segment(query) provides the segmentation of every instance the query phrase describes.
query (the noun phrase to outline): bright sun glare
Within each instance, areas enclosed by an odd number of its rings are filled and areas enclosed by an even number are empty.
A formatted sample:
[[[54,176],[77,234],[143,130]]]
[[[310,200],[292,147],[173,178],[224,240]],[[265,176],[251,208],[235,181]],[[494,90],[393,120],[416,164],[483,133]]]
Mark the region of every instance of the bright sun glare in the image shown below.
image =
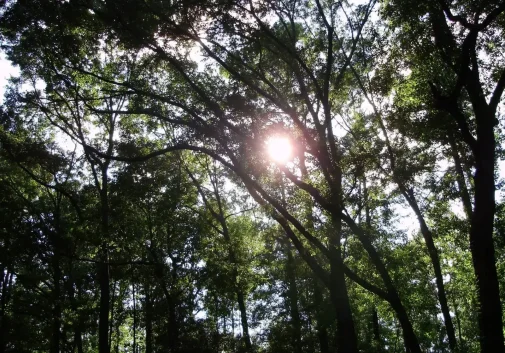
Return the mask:
[[[282,137],[271,137],[267,142],[267,147],[270,158],[274,161],[278,163],[284,163],[288,161],[291,157],[292,153],[292,147],[291,143],[288,138]]]

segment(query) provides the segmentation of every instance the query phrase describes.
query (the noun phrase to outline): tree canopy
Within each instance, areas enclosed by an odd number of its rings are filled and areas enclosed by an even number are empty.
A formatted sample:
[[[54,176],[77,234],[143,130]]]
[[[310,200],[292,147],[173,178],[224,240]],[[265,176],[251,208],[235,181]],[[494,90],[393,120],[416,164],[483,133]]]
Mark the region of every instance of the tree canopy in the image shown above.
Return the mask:
[[[505,352],[502,302],[505,298],[505,204],[502,199],[503,93],[505,86],[505,1],[391,0],[226,0],[222,1],[96,0],[49,1],[7,0],[0,9],[0,48],[21,73],[10,79],[0,111],[0,267],[0,352],[172,352],[286,352],[307,353],[408,352]]]

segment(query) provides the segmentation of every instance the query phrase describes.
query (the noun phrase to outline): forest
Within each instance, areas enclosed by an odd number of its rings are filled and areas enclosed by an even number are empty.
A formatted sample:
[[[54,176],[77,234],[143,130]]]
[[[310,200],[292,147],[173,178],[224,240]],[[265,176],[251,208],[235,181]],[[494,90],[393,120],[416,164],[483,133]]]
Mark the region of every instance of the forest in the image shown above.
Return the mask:
[[[5,0],[0,2],[0,51],[19,72],[8,79],[0,103],[0,352],[173,353],[505,353],[503,315],[505,296],[505,104],[505,0]]]

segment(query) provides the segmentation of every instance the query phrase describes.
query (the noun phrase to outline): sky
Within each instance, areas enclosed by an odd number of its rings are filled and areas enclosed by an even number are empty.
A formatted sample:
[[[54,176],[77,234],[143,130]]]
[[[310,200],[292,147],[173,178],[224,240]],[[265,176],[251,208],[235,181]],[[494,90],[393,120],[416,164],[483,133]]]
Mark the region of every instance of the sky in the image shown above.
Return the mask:
[[[4,53],[0,52],[0,103],[2,103],[4,99],[5,87],[7,83],[7,81],[11,76],[15,76],[19,75],[19,69],[17,68],[12,66],[11,64],[6,58]]]

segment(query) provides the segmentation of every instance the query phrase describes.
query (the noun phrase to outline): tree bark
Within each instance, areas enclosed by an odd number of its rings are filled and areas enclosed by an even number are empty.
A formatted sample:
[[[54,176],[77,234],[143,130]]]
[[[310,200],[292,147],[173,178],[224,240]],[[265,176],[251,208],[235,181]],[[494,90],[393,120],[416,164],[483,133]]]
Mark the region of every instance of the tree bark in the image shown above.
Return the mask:
[[[7,324],[6,315],[7,305],[9,301],[9,292],[11,288],[13,277],[13,273],[6,269],[5,274],[5,276],[3,271],[2,274],[3,279],[2,284],[1,308],[0,317],[0,352],[5,352],[6,348],[6,339],[8,330],[7,329]]]
[[[495,153],[494,117],[484,113],[476,114],[477,118],[481,122],[477,126],[477,142],[476,169],[474,179],[475,188],[474,201],[474,212],[471,220],[470,235],[470,246],[477,284],[480,308],[479,313],[480,341],[482,353],[505,353],[503,331],[502,310],[499,292],[499,287],[495,262],[495,253],[493,240],[495,205],[495,190],[494,175]]]
[[[205,194],[199,183],[188,169],[188,172],[205,204],[209,209],[214,218],[218,221],[221,226],[220,234],[223,236],[227,244],[228,252],[228,260],[233,267],[232,272],[232,278],[241,317],[242,335],[247,352],[252,352],[253,348],[250,337],[249,330],[245,298],[244,293],[237,282],[238,276],[238,264],[236,255],[231,241],[231,237],[226,219],[225,212],[217,184],[218,176],[214,170],[214,174],[209,168],[208,172],[215,178],[211,182],[213,186],[214,195],[217,202],[218,208],[217,213],[208,202]],[[233,316],[233,310],[232,313],[232,325],[234,325]],[[234,329],[232,329],[232,334],[234,334]]]
[[[456,302],[453,296],[453,304],[456,321],[458,330],[458,333],[460,345],[460,351],[464,351],[461,347],[462,346],[464,346],[465,342],[463,341],[462,334],[461,323],[457,305]]]
[[[110,303],[110,308],[109,329],[109,338],[108,336],[109,352],[112,348],[112,340],[114,325],[115,316],[114,315],[115,302],[116,298],[116,291],[118,282],[116,279],[113,284],[112,289],[112,293]]]
[[[146,326],[146,334],[145,339],[146,349],[145,353],[153,353],[153,331],[152,314],[153,312],[150,289],[150,286],[147,284],[145,288],[145,294],[146,310],[145,314]]]
[[[73,323],[74,327],[74,331],[73,352],[75,352],[76,347],[78,353],[83,353],[82,334],[82,323],[81,314],[79,313],[75,296],[75,292],[74,287],[75,283],[73,273],[73,262],[70,263],[68,282],[66,281],[67,286],[67,290],[70,302],[71,307],[77,317]]]
[[[471,148],[475,161],[474,190],[474,207],[470,224],[470,249],[476,278],[479,303],[479,324],[481,353],[505,353],[502,313],[495,259],[493,238],[495,209],[495,184],[494,180],[496,140],[494,134],[494,128],[496,121],[496,109],[503,92],[503,82],[499,81],[488,104],[479,75],[479,63],[477,59],[477,52],[479,33],[485,29],[478,26],[469,29],[462,44],[458,45],[446,21],[446,14],[443,8],[431,6],[430,13],[435,41],[441,55],[449,67],[453,67],[457,80],[451,96],[443,96],[435,86],[431,84],[435,107],[451,114],[457,123],[461,138]],[[460,108],[459,104],[462,88],[466,90],[468,100],[471,104],[476,121],[476,140],[469,128],[467,118]],[[494,19],[488,16],[491,22],[496,20],[496,16],[503,14],[503,9],[497,12]],[[458,47],[457,55],[448,49]],[[453,66],[453,61],[459,65]]]
[[[444,284],[439,256],[433,239],[433,235],[426,222],[423,214],[420,209],[413,191],[407,187],[403,180],[397,175],[396,168],[396,156],[389,139],[387,130],[381,116],[377,114],[377,120],[378,120],[382,131],[385,137],[391,169],[393,174],[393,178],[405,199],[415,213],[419,223],[421,232],[423,236],[433,268],[436,280],[437,292],[441,309],[443,315],[451,351],[456,351],[457,347],[457,342],[454,327],[450,313]]]
[[[357,338],[347,290],[344,273],[340,259],[336,259],[341,255],[336,253],[336,249],[332,249],[333,259],[331,260],[330,279],[332,285],[330,289],[330,297],[336,310],[337,326],[337,333],[338,351],[344,353],[351,352],[356,353],[358,352],[357,343]]]
[[[358,345],[356,332],[349,299],[343,266],[343,260],[341,251],[342,221],[342,217],[332,217],[334,231],[329,235],[330,257],[330,280],[331,286],[329,289],[330,293],[330,297],[336,310],[337,332],[338,351],[341,353],[358,353]],[[336,202],[338,212],[342,212],[341,204],[342,206],[342,169],[337,165],[334,186],[336,190],[333,198]]]
[[[108,250],[109,224],[108,185],[107,167],[102,167],[102,184],[100,192],[101,204],[101,227],[102,235],[101,261],[98,265],[100,295],[99,318],[99,353],[110,353],[108,336],[109,332],[110,297],[109,257]]]
[[[50,353],[60,353],[61,323],[62,308],[61,303],[61,288],[60,284],[61,276],[61,270],[59,262],[59,251],[55,249],[55,253],[53,259],[53,280],[54,284],[53,293],[53,307],[52,311],[53,321],[51,344]]]
[[[246,309],[245,300],[244,296],[241,290],[237,290],[237,299],[240,312],[241,316],[241,323],[243,335],[243,339],[247,350],[250,353],[253,349],[250,337],[249,332],[248,322]]]
[[[423,237],[424,239],[433,268],[435,276],[437,289],[437,293],[446,329],[450,348],[454,353],[457,349],[457,343],[455,331],[448,304],[443,277],[439,255],[433,239],[433,235],[427,225],[420,209],[412,193],[405,192],[405,196],[410,204],[418,219]]]
[[[374,307],[372,310],[372,323],[373,337],[374,345],[376,352],[383,352],[383,348],[382,341],[380,334],[380,326],[379,322],[378,315],[376,308]]]
[[[451,133],[449,136],[449,142],[454,163],[455,167],[458,187],[465,212],[468,220],[471,220],[473,211],[472,208],[472,204],[469,192],[466,183],[465,175],[456,143],[454,138]]]
[[[302,328],[300,317],[298,305],[298,295],[296,283],[295,267],[295,263],[294,258],[290,249],[288,247],[287,252],[287,258],[286,271],[288,286],[288,296],[291,320],[292,327],[293,351],[297,353],[302,353],[301,326]]]
[[[321,284],[317,278],[314,278],[313,283],[313,288],[314,304],[316,308],[316,315],[317,325],[316,327],[320,350],[321,353],[329,353],[329,345],[327,325],[323,318],[324,315],[322,309],[324,301]],[[313,203],[311,199],[305,206],[305,209],[307,228],[310,232],[314,230]],[[309,179],[309,174],[307,169],[305,156],[302,149],[298,152],[298,156],[300,163],[300,169],[302,180],[307,182]]]
[[[410,353],[421,353],[419,343],[411,322],[390,276],[384,264],[381,259],[379,254],[373,245],[367,233],[362,228],[358,227],[352,218],[345,214],[342,214],[341,217],[351,229],[353,233],[357,235],[363,246],[369,255],[372,262],[376,268],[387,290],[387,300],[395,311],[402,328],[405,346]]]
[[[135,283],[133,283],[132,285],[132,289],[133,309],[133,353],[137,353],[137,346],[136,333],[137,329],[136,310],[136,300]]]
[[[109,353],[109,341],[108,337],[109,329],[109,303],[110,299],[109,284],[109,267],[107,263],[108,261],[108,252],[104,245],[102,248],[102,263],[98,264],[99,276],[100,297],[99,316],[99,353]]]
[[[169,311],[169,325],[170,349],[171,353],[176,353],[179,349],[179,323],[177,315],[176,296],[170,296],[170,299],[168,303]],[[177,283],[178,274],[177,271],[177,267],[176,262],[172,259],[172,267],[171,271],[172,279],[172,283]]]
[[[79,321],[78,324],[76,326],[74,334],[74,347],[73,351],[75,352],[76,347],[78,353],[83,353],[82,335],[81,330],[81,324]]]
[[[317,279],[314,279],[314,304],[316,308],[316,315],[317,325],[316,327],[320,350],[321,353],[329,353],[329,347],[328,334],[327,330],[326,323],[323,318],[322,304],[324,303],[324,299],[322,293],[320,285]]]

